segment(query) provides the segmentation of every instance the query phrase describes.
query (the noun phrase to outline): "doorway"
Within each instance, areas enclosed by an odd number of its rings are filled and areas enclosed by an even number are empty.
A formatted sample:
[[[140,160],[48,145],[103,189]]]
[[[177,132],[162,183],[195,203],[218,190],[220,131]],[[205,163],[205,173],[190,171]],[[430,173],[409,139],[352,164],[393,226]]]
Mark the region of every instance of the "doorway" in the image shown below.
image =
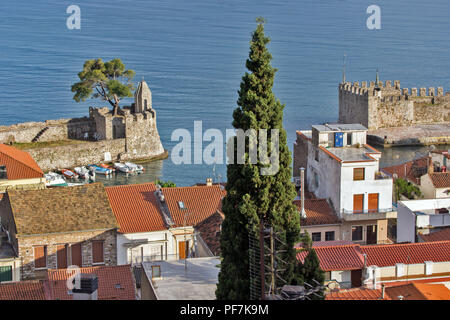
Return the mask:
[[[377,242],[377,225],[368,225],[366,228],[367,239],[366,242],[368,244],[376,244]]]

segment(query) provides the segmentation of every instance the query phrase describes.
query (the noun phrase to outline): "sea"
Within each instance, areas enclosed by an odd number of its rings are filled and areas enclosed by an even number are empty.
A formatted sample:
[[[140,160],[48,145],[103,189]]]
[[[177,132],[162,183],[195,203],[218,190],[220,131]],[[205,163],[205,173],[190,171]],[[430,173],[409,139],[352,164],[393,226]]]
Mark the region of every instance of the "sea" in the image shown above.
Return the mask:
[[[0,126],[23,122],[86,116],[89,106],[101,107],[106,103],[92,98],[82,103],[75,102],[70,89],[86,60],[98,58],[105,60],[120,58],[128,68],[136,71],[135,84],[144,78],[152,90],[153,106],[157,113],[157,124],[163,145],[169,152],[180,142],[171,136],[178,129],[186,129],[193,135],[194,121],[202,121],[203,132],[209,129],[218,129],[225,135],[225,129],[232,129],[232,114],[236,106],[241,79],[246,71],[245,64],[249,51],[249,42],[259,16],[266,18],[265,32],[271,39],[269,49],[273,57],[272,65],[277,68],[273,92],[284,105],[284,125],[292,152],[296,129],[308,129],[314,124],[338,121],[338,84],[342,78],[345,54],[346,81],[375,81],[377,68],[381,80],[400,80],[402,88],[443,86],[446,91],[450,89],[450,2],[446,0],[421,1],[403,0],[292,0],[280,1],[254,0],[248,1],[226,0],[57,0],[29,1],[1,1],[0,6]],[[172,181],[181,187],[203,182],[208,176],[219,182],[227,181],[225,159],[218,159],[212,164],[176,164],[170,155],[168,159],[145,163],[145,174],[133,176],[116,175],[103,181],[106,185],[140,183],[159,179]],[[428,147],[383,148],[382,166],[396,164],[426,154]],[[375,12],[367,9],[374,5],[378,6],[380,29],[369,29],[367,22]],[[80,29],[71,29],[67,25],[78,11],[80,19]],[[123,105],[130,104],[132,99],[123,99]]]

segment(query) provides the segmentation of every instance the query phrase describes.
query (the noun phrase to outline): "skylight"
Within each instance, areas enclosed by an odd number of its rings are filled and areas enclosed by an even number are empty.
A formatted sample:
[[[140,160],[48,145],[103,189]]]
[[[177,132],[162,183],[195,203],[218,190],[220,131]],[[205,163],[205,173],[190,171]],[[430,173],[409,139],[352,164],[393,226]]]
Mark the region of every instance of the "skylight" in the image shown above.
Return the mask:
[[[182,201],[178,201],[179,208],[181,209],[185,209],[186,208],[183,202]]]

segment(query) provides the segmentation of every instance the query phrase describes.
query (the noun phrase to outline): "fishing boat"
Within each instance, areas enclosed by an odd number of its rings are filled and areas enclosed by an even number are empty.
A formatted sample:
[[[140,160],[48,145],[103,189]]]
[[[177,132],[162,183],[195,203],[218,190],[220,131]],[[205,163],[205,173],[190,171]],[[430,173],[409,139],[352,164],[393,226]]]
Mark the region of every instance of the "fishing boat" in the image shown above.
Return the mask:
[[[109,165],[105,164],[101,163],[103,164],[98,165],[104,168],[112,170],[114,173],[115,169],[115,168]]]
[[[78,174],[77,174],[71,170],[67,169],[61,169],[60,171],[63,175],[65,177],[68,179],[74,179],[78,178]]]
[[[97,174],[109,175],[112,174],[112,170],[110,169],[105,168],[95,165],[89,165],[88,168],[91,169]]]
[[[79,176],[81,178],[86,180],[90,178],[89,170],[85,167],[83,166],[81,167],[75,167],[74,170]]]
[[[119,171],[125,173],[129,173],[133,171],[129,168],[129,167],[124,164],[120,163],[114,163],[114,165],[115,169]]]
[[[132,172],[136,172],[140,173],[144,171],[144,169],[142,165],[136,164],[129,162],[125,162],[125,164]]]
[[[46,180],[45,183],[47,187],[52,187],[67,186],[67,183],[62,175],[60,175],[54,172],[49,172],[46,174],[44,174],[45,180]]]

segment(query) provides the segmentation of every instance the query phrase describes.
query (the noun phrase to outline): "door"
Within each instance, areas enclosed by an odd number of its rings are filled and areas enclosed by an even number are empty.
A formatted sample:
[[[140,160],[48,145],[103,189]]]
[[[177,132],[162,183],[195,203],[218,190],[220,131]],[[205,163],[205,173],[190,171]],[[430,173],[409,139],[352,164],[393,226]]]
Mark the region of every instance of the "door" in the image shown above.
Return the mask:
[[[0,282],[8,281],[12,281],[12,266],[0,266]]]
[[[59,269],[63,269],[67,268],[67,246],[65,245],[57,245],[57,268]]]
[[[377,225],[368,225],[366,228],[367,233],[366,231],[367,238],[366,243],[369,244],[376,244],[377,242]]]
[[[343,132],[336,132],[335,135],[335,142],[334,147],[343,147]]]
[[[353,203],[353,212],[356,213],[361,213],[363,212],[364,204],[364,194],[356,194],[352,197],[354,198]]]
[[[82,250],[81,243],[76,243],[78,244],[73,244],[71,247],[72,265],[79,266],[77,267],[82,267]]]
[[[352,270],[351,273],[351,286],[354,287],[361,287],[362,283],[362,270],[360,269],[358,270]]]
[[[178,242],[179,255],[179,259],[186,259],[187,255],[187,245],[188,241],[182,241]]]
[[[379,199],[379,195],[378,193],[368,194],[368,208],[369,212],[378,212],[379,206],[378,208]]]

